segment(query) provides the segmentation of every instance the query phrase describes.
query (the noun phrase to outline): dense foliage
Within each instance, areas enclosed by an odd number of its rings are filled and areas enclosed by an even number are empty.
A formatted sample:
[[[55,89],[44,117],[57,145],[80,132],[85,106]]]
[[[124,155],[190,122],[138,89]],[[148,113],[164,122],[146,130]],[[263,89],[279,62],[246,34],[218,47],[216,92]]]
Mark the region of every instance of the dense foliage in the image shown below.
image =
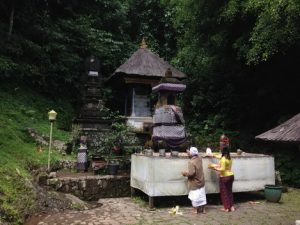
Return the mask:
[[[46,118],[41,118],[37,110],[46,106],[36,104],[34,97],[24,97],[24,101],[30,100],[26,105],[20,102],[21,96],[16,94],[20,83],[35,92],[37,96],[41,93],[56,104],[59,115],[65,117],[57,127],[68,131],[71,122],[84,67],[84,59],[92,54],[100,59],[102,75],[106,78],[136,50],[141,39],[145,37],[150,49],[169,61],[188,75],[186,82],[188,87],[181,100],[189,133],[193,142],[199,146],[216,148],[220,134],[226,132],[232,141],[232,150],[239,148],[248,151],[263,151],[277,155],[277,168],[281,170],[284,182],[290,185],[299,186],[299,168],[293,163],[300,158],[298,153],[283,154],[278,151],[261,148],[254,142],[254,136],[277,125],[300,111],[299,84],[298,66],[300,62],[300,0],[247,0],[243,1],[235,0],[89,0],[82,1],[78,0],[1,0],[0,8],[0,82],[4,84],[14,84],[2,92],[0,120],[25,122],[27,118],[38,118],[36,125],[41,131],[48,128],[38,125]],[[17,124],[5,125],[1,121],[0,130],[1,138],[0,149],[16,149],[6,143],[12,141],[22,142],[26,139]],[[17,209],[7,209],[7,213],[12,216],[12,220],[16,220]],[[27,145],[17,144],[19,151],[27,151]],[[8,188],[0,190],[1,199]],[[111,91],[106,89],[106,95],[110,95]],[[8,99],[12,104],[4,103]],[[0,159],[5,160],[6,153]],[[110,101],[113,96],[107,96]],[[295,168],[291,174],[291,168]]]
[[[187,83],[188,88],[183,97],[183,103],[186,117],[189,123],[188,128],[192,136],[200,146],[208,145],[212,147],[216,147],[221,133],[226,132],[233,142],[231,146],[233,151],[238,148],[250,151],[274,154],[276,159],[276,168],[281,171],[284,183],[299,186],[298,180],[300,168],[294,162],[300,159],[296,150],[297,146],[291,146],[272,148],[263,147],[254,141],[254,136],[272,128],[300,112],[299,85],[298,65],[300,61],[300,2],[295,0],[286,1],[276,0],[265,1],[253,0],[246,1],[230,0],[226,1],[208,0],[186,0],[178,1],[166,0],[165,3],[175,8],[174,24],[179,32],[177,56],[172,61],[185,71],[188,75]],[[286,152],[287,147],[294,150]]]
[[[285,1],[263,1],[255,0],[243,1],[231,0],[227,1],[207,0],[196,1],[192,0],[184,1],[165,1],[177,8],[174,20],[175,26],[181,31],[178,41],[178,53],[173,62],[177,64],[189,75],[187,80],[188,86],[184,100],[185,115],[189,118],[192,132],[202,132],[204,128],[208,126],[213,129],[211,134],[215,134],[217,129],[233,131],[237,136],[241,146],[248,148],[253,144],[254,136],[278,124],[299,112],[300,108],[300,100],[298,96],[299,75],[295,72],[299,63],[300,17],[300,2],[295,0]]]
[[[114,0],[116,1],[1,1],[0,6],[0,13],[2,16],[0,22],[0,32],[1,44],[0,65],[1,77],[5,76],[24,81],[31,85],[48,93],[55,92],[59,95],[63,94],[73,95],[76,93],[80,76],[84,69],[83,59],[93,54],[101,59],[102,71],[105,74],[112,72],[121,62],[131,48],[129,42],[125,42],[128,37],[126,30],[128,22],[126,15],[128,8],[126,4],[121,4],[122,1]],[[10,23],[9,17],[12,10],[14,11],[12,32],[8,33]]]

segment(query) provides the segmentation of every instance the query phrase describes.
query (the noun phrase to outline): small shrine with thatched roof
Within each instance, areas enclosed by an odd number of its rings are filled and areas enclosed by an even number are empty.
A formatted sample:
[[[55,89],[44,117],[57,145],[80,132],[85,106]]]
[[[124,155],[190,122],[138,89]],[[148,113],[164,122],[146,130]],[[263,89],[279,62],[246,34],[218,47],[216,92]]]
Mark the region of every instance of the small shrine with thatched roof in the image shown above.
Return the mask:
[[[127,117],[127,124],[133,127],[136,133],[146,133],[150,134],[152,125],[154,106],[155,102],[151,100],[150,96],[152,91],[152,87],[157,85],[162,77],[164,77],[165,73],[168,68],[172,69],[173,77],[181,80],[187,76],[169,64],[157,55],[148,49],[144,39],[143,40],[139,49],[109,77],[108,81],[117,92],[120,97],[120,112]]]

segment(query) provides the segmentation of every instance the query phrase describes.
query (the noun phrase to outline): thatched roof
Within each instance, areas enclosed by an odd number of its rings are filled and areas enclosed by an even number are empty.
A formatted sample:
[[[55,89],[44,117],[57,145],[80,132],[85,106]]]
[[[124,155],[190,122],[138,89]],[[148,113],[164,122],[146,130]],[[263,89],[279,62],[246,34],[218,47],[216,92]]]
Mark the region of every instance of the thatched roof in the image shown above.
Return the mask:
[[[274,128],[255,137],[255,139],[259,140],[268,141],[280,142],[293,143],[300,143],[300,113],[278,126]]]
[[[128,75],[134,75],[150,77],[164,77],[166,71],[169,67],[172,71],[172,73],[173,77],[182,79],[186,77],[186,75],[175,68],[166,62],[156,54],[150,51],[149,49],[145,48],[140,48],[122,65],[118,68],[115,71],[110,78],[114,77],[114,76],[123,74]]]

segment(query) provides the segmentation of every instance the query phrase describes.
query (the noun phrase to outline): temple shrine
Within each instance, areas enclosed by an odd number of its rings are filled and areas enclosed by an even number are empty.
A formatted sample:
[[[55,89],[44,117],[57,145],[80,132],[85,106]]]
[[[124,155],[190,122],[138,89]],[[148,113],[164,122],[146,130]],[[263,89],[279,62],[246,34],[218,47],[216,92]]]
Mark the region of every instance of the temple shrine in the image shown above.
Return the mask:
[[[97,141],[99,134],[103,132],[107,132],[110,128],[111,122],[110,120],[105,119],[106,113],[104,109],[103,95],[102,91],[103,83],[103,78],[100,69],[100,63],[98,59],[93,56],[89,56],[85,61],[85,72],[82,74],[81,81],[80,93],[81,95],[79,111],[77,116],[73,122],[79,126],[82,135],[86,136],[90,147],[95,148],[102,144]]]
[[[186,85],[176,78],[172,77],[172,72],[169,67],[166,72],[164,77],[160,80],[159,84],[152,88],[153,93],[158,94],[158,100],[155,107],[155,112],[153,118],[153,127],[152,142],[157,143],[162,142],[164,147],[165,147],[169,150],[186,150],[186,138],[184,122],[183,114],[181,108],[177,106],[177,102],[176,95],[186,89]]]
[[[186,75],[170,65],[157,55],[148,49],[144,40],[143,40],[138,50],[109,77],[108,82],[116,91],[118,96],[120,96],[119,101],[119,111],[127,117],[127,125],[131,126],[137,134],[151,134],[152,130],[151,130],[153,119],[153,115],[155,102],[151,98],[152,87],[157,86],[162,76],[163,78],[168,67],[172,70],[173,78],[180,80],[184,79]]]
[[[184,91],[186,87],[181,81],[185,75],[164,62],[156,55],[152,53],[146,48],[142,46],[127,62],[117,69],[111,78],[115,78],[122,79],[125,84],[124,95],[125,99],[124,104],[124,112],[128,119],[128,124],[134,126],[137,131],[145,132],[146,124],[150,124],[153,126],[152,139],[155,143],[163,142],[172,153],[164,154],[157,153],[147,149],[143,152],[137,153],[131,155],[131,168],[130,185],[133,194],[136,188],[149,196],[149,208],[154,207],[154,198],[160,196],[175,196],[188,195],[187,180],[180,172],[186,169],[189,160],[188,155],[184,152],[179,152],[174,156],[173,151],[182,151],[186,149],[184,145],[186,142],[184,120],[181,108],[177,106],[176,99],[177,94]],[[275,184],[275,172],[274,157],[262,154],[256,154],[243,152],[231,153],[234,162],[232,169],[234,173],[235,179],[233,187],[233,192],[242,192],[262,190],[266,184]],[[208,165],[212,163],[218,163],[217,159],[206,157],[204,153],[199,153],[203,158],[203,165],[205,180],[205,186],[207,194],[219,192],[219,188],[218,175],[209,169]],[[156,104],[152,103],[148,97],[151,89],[153,93],[158,95],[158,100]],[[151,111],[155,111],[152,119],[151,115]],[[157,149],[161,150],[159,144]]]

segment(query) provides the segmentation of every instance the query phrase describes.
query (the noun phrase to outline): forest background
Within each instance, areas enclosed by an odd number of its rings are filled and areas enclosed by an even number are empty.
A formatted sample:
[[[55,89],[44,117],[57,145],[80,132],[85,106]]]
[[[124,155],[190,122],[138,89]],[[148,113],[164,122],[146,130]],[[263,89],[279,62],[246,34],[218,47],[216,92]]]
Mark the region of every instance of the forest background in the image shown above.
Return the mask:
[[[24,87],[58,103],[68,102],[68,105],[60,105],[59,112],[65,119],[57,123],[62,130],[70,130],[72,118],[76,113],[81,74],[84,70],[84,59],[92,54],[100,59],[102,75],[106,78],[119,66],[136,51],[141,40],[145,38],[149,48],[183,72],[187,74],[187,90],[181,97],[181,105],[184,111],[187,129],[198,144],[204,146],[218,142],[219,135],[224,132],[231,138],[233,150],[240,148],[246,151],[270,153],[276,155],[276,165],[281,171],[285,182],[300,188],[299,150],[295,146],[265,145],[258,145],[254,137],[286,120],[300,112],[299,77],[300,51],[300,2],[296,0],[243,0],[110,0],[1,0],[0,5],[0,73],[1,87],[11,89]],[[113,90],[107,90],[107,104],[113,111]],[[2,143],[2,148],[7,147]]]

